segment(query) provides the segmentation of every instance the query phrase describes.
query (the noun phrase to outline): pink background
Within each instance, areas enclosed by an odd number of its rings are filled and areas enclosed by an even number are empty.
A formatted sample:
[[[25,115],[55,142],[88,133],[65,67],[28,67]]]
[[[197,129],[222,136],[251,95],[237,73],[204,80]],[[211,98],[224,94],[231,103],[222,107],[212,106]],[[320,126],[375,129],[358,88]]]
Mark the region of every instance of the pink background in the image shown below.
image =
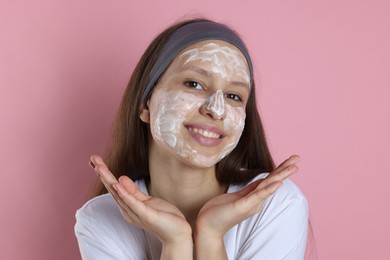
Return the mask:
[[[95,176],[86,163],[92,153],[102,154],[106,147],[114,115],[124,88],[135,64],[151,39],[163,28],[185,15],[201,14],[218,21],[228,23],[238,30],[246,41],[254,60],[260,108],[275,159],[278,163],[293,153],[301,154],[300,173],[292,177],[308,197],[318,259],[384,259],[389,257],[390,212],[389,195],[390,99],[390,6],[388,1],[254,1],[200,0],[188,2],[182,1],[82,1],[0,1],[0,137],[1,193],[0,250],[2,259],[79,259],[78,247],[73,233],[74,213],[85,201]]]

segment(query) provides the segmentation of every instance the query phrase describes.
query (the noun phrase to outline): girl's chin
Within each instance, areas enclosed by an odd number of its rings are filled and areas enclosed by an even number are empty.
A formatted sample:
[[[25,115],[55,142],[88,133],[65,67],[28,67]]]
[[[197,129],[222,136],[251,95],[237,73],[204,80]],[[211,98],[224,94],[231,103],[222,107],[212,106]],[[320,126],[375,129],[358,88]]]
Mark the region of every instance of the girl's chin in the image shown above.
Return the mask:
[[[179,154],[179,157],[180,155],[182,161],[187,165],[196,168],[209,168],[214,166],[222,159],[220,155],[210,154],[203,154],[195,153],[197,154],[191,153],[193,154]]]
[[[208,168],[213,167],[217,164],[218,160],[210,161],[210,159],[204,160],[205,159],[193,158],[182,158],[184,159],[184,163],[189,166],[193,168]]]

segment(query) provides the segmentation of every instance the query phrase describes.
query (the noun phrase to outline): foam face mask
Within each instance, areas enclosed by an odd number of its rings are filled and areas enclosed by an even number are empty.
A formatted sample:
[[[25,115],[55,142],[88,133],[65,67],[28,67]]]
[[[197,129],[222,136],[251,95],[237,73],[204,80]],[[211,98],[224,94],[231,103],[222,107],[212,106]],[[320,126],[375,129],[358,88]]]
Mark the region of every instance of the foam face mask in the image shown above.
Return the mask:
[[[193,48],[184,52],[184,53],[179,56],[179,59],[183,59],[185,64],[193,61],[206,62],[210,62],[212,72],[218,75],[227,81],[231,81],[231,75],[240,76],[249,86],[250,80],[245,64],[244,59],[240,57],[239,52],[236,50],[227,46],[221,46],[215,43],[208,43],[198,48]]]
[[[193,165],[200,167],[209,167],[214,165],[222,159],[235,148],[241,136],[244,127],[245,117],[245,110],[241,107],[234,107],[224,103],[222,91],[218,90],[215,94],[208,99],[178,90],[165,91],[167,90],[156,89],[153,94],[158,101],[156,106],[150,107],[151,119],[151,132],[155,142],[166,145],[181,157],[187,159]],[[220,149],[203,147],[195,141],[191,139],[190,130],[183,123],[197,123],[195,122],[186,122],[190,118],[197,118],[192,116],[194,111],[198,111],[200,107],[205,105],[219,116],[225,115],[223,126],[224,135],[219,145]],[[218,138],[218,134],[203,130],[197,129],[198,133],[209,137]]]
[[[217,92],[213,95],[211,96],[209,101],[207,105],[207,109],[215,113],[216,114],[218,119],[221,119],[222,115],[224,114],[225,110],[224,98],[223,93],[221,90],[217,90]]]

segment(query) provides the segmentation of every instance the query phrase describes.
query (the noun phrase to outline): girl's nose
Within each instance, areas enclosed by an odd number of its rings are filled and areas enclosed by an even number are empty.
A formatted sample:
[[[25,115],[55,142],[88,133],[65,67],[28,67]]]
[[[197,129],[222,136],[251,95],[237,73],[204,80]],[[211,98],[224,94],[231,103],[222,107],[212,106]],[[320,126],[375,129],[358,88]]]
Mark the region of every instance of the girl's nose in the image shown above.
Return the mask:
[[[223,118],[225,114],[225,110],[224,97],[222,90],[217,90],[209,99],[207,103],[205,105],[206,110],[209,111],[210,115],[214,118],[218,119],[222,119]]]

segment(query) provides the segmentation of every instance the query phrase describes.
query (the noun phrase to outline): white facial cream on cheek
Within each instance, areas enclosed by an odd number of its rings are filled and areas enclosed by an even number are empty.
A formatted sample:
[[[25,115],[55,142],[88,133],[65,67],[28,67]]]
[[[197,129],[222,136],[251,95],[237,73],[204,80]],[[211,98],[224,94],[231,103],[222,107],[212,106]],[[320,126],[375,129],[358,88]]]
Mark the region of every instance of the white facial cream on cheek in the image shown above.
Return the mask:
[[[238,51],[234,49],[227,46],[221,46],[215,43],[208,43],[200,47],[191,49],[186,51],[178,57],[180,59],[184,59],[184,64],[194,61],[205,62],[210,62],[212,72],[221,76],[224,80],[231,81],[231,75],[242,77],[249,86],[250,78],[246,68],[244,59],[240,55]]]
[[[189,142],[190,135],[185,132],[190,131],[184,127],[184,122],[192,112],[198,109],[210,101],[192,94],[181,91],[168,91],[155,89],[154,94],[158,104],[154,107],[150,107],[151,119],[151,132],[155,141],[163,145],[167,145],[171,149],[180,156],[187,159],[194,165],[198,167],[209,167],[214,165],[232,151],[237,144],[241,136],[245,120],[245,110],[242,108],[225,105],[225,110],[226,116],[224,120],[224,131],[226,135],[223,143],[225,146],[219,151],[214,154],[207,153],[210,149],[204,147],[203,152],[198,145],[194,146],[194,142]]]

